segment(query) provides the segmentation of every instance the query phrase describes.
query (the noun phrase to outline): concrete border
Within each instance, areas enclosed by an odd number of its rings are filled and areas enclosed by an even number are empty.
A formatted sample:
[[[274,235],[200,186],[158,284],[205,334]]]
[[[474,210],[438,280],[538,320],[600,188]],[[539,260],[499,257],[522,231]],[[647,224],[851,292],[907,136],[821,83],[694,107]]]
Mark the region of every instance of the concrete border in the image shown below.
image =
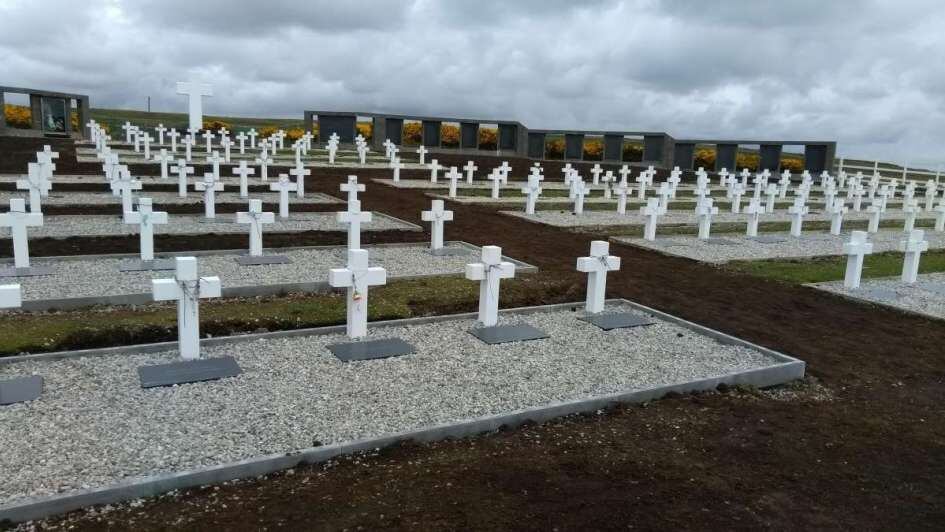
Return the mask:
[[[680,383],[566,401],[448,424],[443,424],[389,435],[322,447],[314,447],[288,453],[260,456],[234,462],[174,473],[132,478],[105,487],[52,496],[28,498],[12,504],[0,505],[0,522],[7,520],[14,523],[39,519],[95,505],[112,504],[127,500],[153,496],[169,491],[263,475],[305,464],[319,463],[340,455],[388,447],[407,441],[424,442],[467,437],[507,427],[513,428],[529,422],[544,422],[558,417],[610,408],[620,404],[634,404],[658,399],[670,393],[686,393],[711,390],[722,384],[767,387],[785,383],[803,377],[806,369],[805,362],[778,352],[624,299],[610,299],[607,304],[624,304],[728,345],[737,345],[756,350],[772,358],[776,363],[767,367]],[[82,356],[157,351],[173,348],[174,342],[108,349],[55,353],[18,357],[16,361],[33,360],[52,360]],[[217,338],[205,342],[250,341],[262,338],[323,334],[343,332],[343,325],[302,330]],[[388,327],[472,318],[475,312],[455,315],[406,319],[375,323],[372,327]],[[570,308],[577,312],[583,307],[581,302],[502,310],[502,314],[527,314]]]
[[[133,293],[105,296],[93,296],[55,299],[24,300],[19,310],[27,311],[68,310],[101,305],[144,305],[154,303],[152,293]],[[228,287],[223,287],[221,297],[228,298],[265,296],[291,292],[314,293],[324,293],[332,290],[327,281],[317,282],[285,283]],[[138,258],[139,254],[105,254],[103,255],[88,255],[37,257],[33,260],[54,261],[69,261],[103,259]],[[239,250],[209,250],[190,252],[169,252],[156,254],[162,256],[208,256],[246,253],[245,249]],[[449,277],[462,276],[464,272],[459,272],[442,274],[438,273],[398,276],[391,276],[389,280],[409,280],[436,277]],[[343,249],[344,245],[325,245],[282,248],[265,248],[265,251],[285,251]],[[424,242],[386,243],[367,245],[365,249],[384,247],[392,248],[403,247],[426,247]],[[504,256],[504,260],[514,263],[521,273],[538,273],[538,267],[519,260]],[[475,253],[481,248],[463,241],[447,241],[445,245],[454,245],[464,247]],[[12,259],[0,259],[0,264],[12,263]]]

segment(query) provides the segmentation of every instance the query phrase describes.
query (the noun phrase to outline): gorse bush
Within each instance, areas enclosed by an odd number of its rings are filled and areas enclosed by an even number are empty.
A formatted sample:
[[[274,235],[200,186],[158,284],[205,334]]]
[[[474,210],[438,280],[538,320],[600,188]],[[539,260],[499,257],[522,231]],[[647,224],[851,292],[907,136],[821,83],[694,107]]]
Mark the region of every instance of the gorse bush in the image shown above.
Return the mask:
[[[26,106],[15,105],[11,104],[4,104],[4,112],[6,123],[8,127],[28,129],[32,127],[32,117],[30,108]]]
[[[480,128],[478,134],[478,144],[480,149],[487,150],[494,150],[498,148],[498,130],[495,128]]]
[[[604,146],[603,141],[596,139],[585,140],[583,144],[583,158],[589,160],[602,160],[603,156]]]
[[[368,122],[358,122],[356,126],[357,133],[363,136],[367,140],[371,140],[373,133],[373,124]]]
[[[302,128],[291,128],[286,131],[286,140],[293,142],[300,140],[303,136],[305,132]]]
[[[565,140],[562,138],[555,138],[557,139],[546,140],[545,147],[545,157],[549,159],[563,159],[565,154]]]
[[[231,124],[228,123],[221,120],[213,120],[203,120],[203,130],[205,131],[210,130],[208,131],[216,132],[224,128],[228,130],[228,131],[232,131]]]
[[[631,143],[629,144],[624,144],[622,152],[622,160],[629,162],[643,162],[643,146],[639,144]]]
[[[279,128],[275,126],[263,126],[259,131],[259,136],[263,138],[267,138],[273,135],[278,132]]]
[[[715,165],[717,154],[716,150],[711,148],[700,148],[695,151],[694,158],[694,168],[702,167],[708,170],[713,169]]]
[[[422,124],[418,122],[406,122],[403,127],[403,144],[408,145],[419,145],[422,141]]]
[[[441,126],[441,144],[443,147],[458,148],[460,144],[460,129],[458,126],[445,124]]]
[[[804,168],[803,160],[797,157],[786,157],[781,159],[781,170],[788,170],[794,173],[799,173],[803,172]]]

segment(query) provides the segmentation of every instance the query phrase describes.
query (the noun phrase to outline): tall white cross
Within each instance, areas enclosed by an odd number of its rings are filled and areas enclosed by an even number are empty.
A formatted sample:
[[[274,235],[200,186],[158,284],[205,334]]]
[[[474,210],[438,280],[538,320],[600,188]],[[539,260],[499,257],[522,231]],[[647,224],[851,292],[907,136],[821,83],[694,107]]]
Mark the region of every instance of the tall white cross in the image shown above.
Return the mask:
[[[710,238],[711,226],[713,215],[718,214],[719,210],[718,207],[713,206],[713,199],[710,197],[705,197],[700,199],[697,205],[696,212],[698,219],[698,239],[706,239]]]
[[[879,227],[883,211],[878,201],[874,200],[867,208],[869,215],[868,227],[867,231],[870,233],[878,233]]]
[[[841,198],[835,198],[827,207],[827,211],[831,218],[830,234],[835,235],[840,235],[841,231],[844,214],[849,210],[845,205],[845,200]]]
[[[419,164],[424,165],[425,163],[425,156],[427,152],[426,148],[422,145],[415,152],[419,154]]]
[[[256,138],[258,134],[254,128],[251,128],[247,133],[247,135],[250,139],[250,148],[255,150],[256,146]]]
[[[168,170],[168,163],[173,162],[174,158],[173,155],[169,154],[166,149],[162,148],[158,154],[154,156],[154,160],[160,164],[161,179],[166,179],[169,177]]]
[[[357,176],[353,175],[348,175],[347,182],[340,185],[340,191],[349,193],[348,194],[347,202],[358,201],[358,193],[366,191],[366,186],[363,184],[359,184]]]
[[[587,313],[596,314],[602,312],[604,308],[606,287],[607,272],[619,270],[621,263],[620,257],[609,255],[609,242],[598,240],[591,242],[590,256],[577,258],[577,271],[588,273],[585,309]]]
[[[595,163],[594,167],[590,171],[593,177],[593,182],[594,186],[599,184],[600,175],[603,171],[602,166],[601,168],[600,164]]]
[[[143,133],[141,137],[143,141],[143,145],[144,149],[143,154],[144,158],[146,161],[151,159],[150,146],[151,141],[153,140],[149,133]]]
[[[431,222],[431,250],[436,251],[442,249],[444,245],[444,229],[445,221],[453,221],[453,211],[444,210],[444,200],[432,200],[431,210],[421,212],[423,221]]]
[[[348,249],[360,249],[361,245],[360,240],[361,224],[372,222],[372,212],[361,212],[360,201],[357,200],[348,202],[348,210],[336,213],[337,222],[348,226]]]
[[[445,176],[449,181],[449,187],[448,196],[451,198],[455,198],[457,194],[458,181],[462,178],[462,174],[458,173],[457,167],[453,166]]]
[[[400,172],[404,165],[398,156],[394,161],[391,166],[393,170],[393,178],[392,178],[395,183],[400,181]]]
[[[198,266],[196,257],[176,257],[175,262],[175,277],[171,279],[155,279],[151,281],[154,301],[177,301],[178,317],[178,339],[180,356],[185,360],[194,360],[200,358],[199,335],[199,299],[205,298],[220,297],[221,293],[221,283],[219,277],[198,278]]]
[[[432,159],[429,165],[431,172],[431,183],[437,183],[438,175],[438,171],[443,167],[439,164],[437,159]]]
[[[500,279],[511,278],[515,277],[515,265],[510,262],[502,261],[502,249],[497,246],[483,246],[481,252],[481,262],[467,264],[465,270],[465,277],[470,280],[480,281],[478,320],[484,326],[496,326],[498,319],[498,311],[500,284]]]
[[[470,159],[463,168],[466,173],[467,184],[472,184],[474,177],[474,171],[478,170],[478,166]]]
[[[805,204],[803,196],[796,197],[792,206],[787,209],[791,216],[791,222],[790,235],[796,237],[800,237],[801,234],[804,216],[809,212],[809,208]]]
[[[491,197],[494,199],[498,199],[500,196],[500,186],[502,182],[502,176],[498,170],[493,170],[487,178],[488,180],[492,181]]]
[[[527,185],[521,188],[521,192],[526,195],[526,199],[525,214],[534,215],[537,201],[542,192],[541,183],[538,174],[533,174],[528,177]]]
[[[184,146],[185,152],[185,158],[186,162],[192,162],[192,147],[194,143],[193,139],[189,136],[185,136],[182,142]]]
[[[208,129],[202,135],[206,142],[206,153],[211,153],[212,149],[212,141],[215,136],[212,131]]]
[[[589,190],[587,186],[582,180],[578,179],[572,182],[573,186],[572,191],[574,195],[573,208],[573,213],[576,215],[582,215],[584,210],[584,205],[585,197]]]
[[[657,198],[648,198],[645,206],[640,207],[640,215],[646,218],[644,229],[644,239],[648,241],[654,241],[656,237],[656,233],[658,218],[662,213],[662,209],[660,207],[660,200]]]
[[[171,153],[176,153],[177,147],[177,140],[180,134],[176,129],[172,128],[168,133],[168,137],[170,138],[171,142]]]
[[[43,215],[36,213],[26,213],[24,199],[14,198],[10,200],[10,212],[0,214],[0,227],[10,227],[14,251],[14,264],[16,268],[28,268],[30,264],[29,257],[27,227],[37,227],[43,225]]]
[[[239,196],[244,199],[248,197],[248,176],[255,174],[255,168],[249,167],[247,161],[241,159],[239,166],[232,168],[233,175],[239,176]]]
[[[282,219],[289,219],[289,193],[295,191],[297,187],[296,183],[290,181],[287,174],[280,174],[278,181],[270,184],[270,190],[279,192],[279,217]]]
[[[194,167],[187,166],[185,159],[177,159],[177,165],[175,169],[178,175],[178,194],[180,198],[187,198],[188,181],[187,174],[194,174]]]
[[[120,195],[122,203],[123,220],[127,221],[125,218],[126,213],[133,211],[133,191],[142,189],[142,182],[133,178],[127,170],[123,168],[120,172],[120,178],[113,183],[113,187],[116,193]]]
[[[844,243],[843,247],[843,251],[847,256],[847,261],[844,279],[844,287],[850,289],[855,289],[859,288],[860,284],[865,255],[873,254],[873,244],[868,241],[868,233],[863,231],[853,231],[849,242]]]
[[[246,133],[242,131],[235,137],[239,143],[239,151],[241,155],[245,155],[245,142],[248,137]]]
[[[249,203],[249,212],[237,212],[236,219],[237,223],[244,224],[250,224],[249,231],[250,235],[249,244],[249,255],[254,257],[262,255],[262,244],[263,224],[269,224],[274,223],[275,219],[273,212],[262,212],[262,201],[258,199],[251,199]]]
[[[293,168],[290,168],[288,172],[291,175],[296,177],[297,188],[296,191],[297,197],[304,198],[305,177],[312,174],[312,170],[304,167],[304,165],[298,165]]]
[[[756,198],[751,198],[748,206],[743,210],[747,216],[747,225],[746,234],[750,237],[758,237],[758,228],[761,215],[767,211],[761,204],[760,199]]]
[[[204,84],[192,82],[177,82],[176,92],[180,95],[186,95],[189,99],[189,127],[193,129],[199,129],[203,127],[202,100],[203,96],[212,97],[212,87],[208,84]]]
[[[124,222],[130,224],[139,224],[140,246],[140,256],[142,261],[150,261],[154,260],[154,249],[153,245],[154,225],[168,224],[168,214],[165,212],[154,212],[151,198],[141,197],[138,201],[138,210],[135,212],[124,212]]]
[[[130,144],[132,141],[132,134],[135,128],[130,122],[126,121],[120,128],[125,131],[126,137],[126,144]]]
[[[41,214],[41,197],[51,188],[51,184],[45,177],[42,171],[41,166],[37,163],[28,163],[28,173],[25,179],[16,180],[16,188],[20,190],[29,190],[29,195],[30,213]]]
[[[616,185],[614,188],[614,192],[617,197],[617,212],[620,216],[626,214],[627,197],[630,193],[630,188],[626,182],[621,180]],[[668,188],[665,183],[661,183],[661,189],[666,191],[668,196]]]
[[[256,164],[260,165],[260,173],[261,181],[265,182],[268,181],[268,165],[273,163],[273,159],[269,157],[264,153],[259,157],[255,158],[254,161]]]
[[[905,283],[911,284],[916,282],[918,273],[921,254],[929,249],[929,243],[925,239],[923,230],[919,229],[913,229],[908,234],[907,238],[900,241],[900,249],[904,254],[903,267],[901,277],[901,281]]]
[[[904,227],[903,231],[907,233],[914,229],[917,216],[923,209],[918,205],[918,201],[914,199],[903,200],[902,212],[904,213]]]
[[[215,219],[215,198],[216,192],[224,190],[224,183],[220,181],[211,173],[204,173],[204,180],[195,182],[195,190],[204,192],[203,197],[205,212],[205,218],[210,219]]]
[[[329,273],[329,283],[332,287],[341,288],[346,288],[346,333],[351,339],[364,338],[367,333],[368,303],[368,287],[386,284],[386,269],[379,267],[369,267],[368,251],[363,249],[348,249],[347,268],[332,268]]]
[[[229,164],[231,161],[231,150],[232,142],[229,137],[222,137],[220,144],[224,149],[224,161]]]

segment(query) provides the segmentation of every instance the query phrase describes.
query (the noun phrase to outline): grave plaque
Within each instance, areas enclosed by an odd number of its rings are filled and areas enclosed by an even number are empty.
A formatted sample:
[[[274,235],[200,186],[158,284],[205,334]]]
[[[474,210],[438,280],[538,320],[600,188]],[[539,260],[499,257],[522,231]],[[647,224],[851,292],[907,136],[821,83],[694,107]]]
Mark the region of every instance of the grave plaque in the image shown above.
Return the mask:
[[[487,344],[496,344],[549,338],[548,334],[530,325],[525,324],[521,325],[516,325],[496,326],[473,328],[469,332]]]
[[[867,289],[861,294],[867,298],[882,301],[889,301],[898,299],[899,297],[898,293],[894,290],[890,289],[876,288],[870,288],[872,289]]]
[[[41,396],[44,382],[42,376],[33,376],[19,377],[0,381],[0,405],[5,405],[34,400]]]
[[[438,249],[434,250],[430,250],[431,255],[436,256],[462,256],[470,254],[470,251],[467,249],[459,247],[445,247]]]
[[[417,352],[414,346],[398,338],[389,338],[376,340],[348,342],[328,345],[327,348],[339,359],[344,362],[380,359],[401,356]]]
[[[292,262],[287,256],[253,256],[248,255],[237,257],[234,261],[243,266],[265,265],[284,264],[289,264]]]
[[[783,237],[775,235],[762,235],[755,237],[750,237],[749,240],[764,244],[770,244],[783,243],[787,241],[787,239]]]
[[[585,321],[607,331],[619,328],[630,328],[651,325],[657,322],[646,316],[624,312],[626,313],[612,313],[591,315],[579,318],[580,320]]]
[[[201,359],[156,365],[144,366],[138,368],[140,383],[142,388],[148,388],[200,382],[238,376],[242,371],[235,359],[229,356],[215,358]]]
[[[54,272],[52,267],[44,266],[32,266],[19,268],[13,267],[0,269],[0,278],[9,277],[29,277],[53,275]]]
[[[156,260],[144,261],[133,261],[122,263],[119,267],[119,271],[124,272],[147,271],[160,271],[175,270],[175,261],[170,259],[154,259]]]

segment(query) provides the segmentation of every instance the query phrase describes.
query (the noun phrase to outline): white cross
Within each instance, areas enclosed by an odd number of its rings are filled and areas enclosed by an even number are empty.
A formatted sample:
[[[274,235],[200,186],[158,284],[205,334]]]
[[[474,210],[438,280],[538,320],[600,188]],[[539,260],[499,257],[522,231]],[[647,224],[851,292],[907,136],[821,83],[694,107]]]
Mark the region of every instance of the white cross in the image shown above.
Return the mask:
[[[140,256],[142,261],[152,261],[154,258],[153,237],[154,233],[154,225],[164,224],[168,224],[168,214],[165,212],[154,212],[152,208],[152,199],[143,197],[138,200],[138,212],[124,212],[124,223],[131,224],[138,224],[140,236]]]
[[[458,172],[457,167],[453,166],[445,176],[450,182],[448,194],[450,198],[455,198],[457,194],[457,188],[458,180],[462,178],[462,174]]]
[[[646,217],[646,220],[644,230],[644,239],[648,241],[654,241],[656,233],[658,218],[662,213],[659,203],[661,201],[657,198],[648,198],[645,206],[640,207],[640,215]]]
[[[400,182],[400,171],[404,166],[399,157],[394,160],[392,164],[393,174],[393,182]]]
[[[212,173],[216,179],[221,179],[220,168],[220,163],[224,162],[223,158],[220,157],[218,151],[213,151],[211,156],[206,157],[206,161],[212,165]]]
[[[141,137],[143,141],[144,151],[143,155],[145,160],[151,160],[150,147],[150,142],[153,140],[149,133],[142,133]]]
[[[10,227],[14,250],[14,262],[15,268],[28,268],[30,264],[29,259],[27,227],[43,226],[43,215],[36,213],[26,213],[24,199],[14,198],[10,200],[10,212],[0,214],[0,227]]]
[[[809,212],[809,208],[805,205],[804,197],[795,197],[793,205],[787,209],[791,216],[791,225],[790,234],[795,237],[800,237],[801,233],[804,216]]]
[[[255,168],[249,167],[247,161],[242,160],[238,167],[232,168],[233,175],[239,176],[239,196],[244,199],[248,197],[248,176],[255,174]]]
[[[623,164],[618,173],[621,177],[620,182],[626,184],[628,181],[628,177],[632,172],[629,165]]]
[[[638,195],[638,200],[643,200],[645,197],[648,180],[647,173],[641,172],[635,180],[639,184]]]
[[[195,184],[195,190],[204,192],[203,197],[205,209],[205,218],[210,219],[215,219],[215,196],[216,192],[224,190],[224,183],[219,180],[213,173],[205,173],[203,181],[197,181]]]
[[[599,164],[595,164],[593,168],[590,171],[593,177],[593,185],[598,185],[599,183],[600,174],[604,171]]]
[[[158,143],[161,145],[165,144],[164,143],[164,134],[167,129],[163,124],[164,123],[159,123],[159,124],[155,129],[158,135]]]
[[[25,179],[16,180],[16,188],[20,190],[29,190],[30,213],[41,214],[41,198],[44,194],[44,191],[48,191],[51,187],[51,183],[45,179],[41,168],[38,163],[28,163],[28,174]]]
[[[431,222],[431,250],[436,251],[444,248],[444,222],[453,220],[453,211],[444,210],[444,200],[432,200],[431,210],[421,212],[423,221]]]
[[[502,178],[505,183],[507,183],[509,175],[511,168],[507,161],[503,161],[499,167],[499,171]]]
[[[193,139],[189,136],[185,136],[182,142],[184,146],[185,150],[185,158],[186,162],[191,162],[192,158],[192,147],[194,143]]]
[[[424,165],[425,163],[425,156],[427,152],[426,148],[425,147],[421,145],[416,151],[419,155],[419,164]]]
[[[924,231],[920,229],[913,229],[908,234],[907,238],[900,241],[900,251],[904,252],[904,257],[901,281],[905,283],[911,284],[916,282],[917,278],[921,254],[929,249],[929,244],[924,237]]]
[[[212,139],[216,137],[211,130],[206,130],[202,136],[206,141],[206,151],[208,154],[211,153],[212,147]]]
[[[173,162],[174,158],[173,155],[168,154],[166,149],[162,148],[158,154],[154,156],[154,160],[160,163],[161,179],[166,179],[169,177],[168,172],[168,163]]]
[[[925,187],[925,200],[926,198],[925,209],[930,212],[933,209],[935,198],[936,200],[938,192],[937,189],[937,185],[935,181],[930,179],[926,182]]]
[[[245,155],[245,142],[248,137],[245,132],[241,132],[235,137],[239,143],[239,151],[241,155]]]
[[[437,183],[438,175],[438,171],[443,167],[439,164],[437,159],[432,159],[429,165],[431,172],[431,183]]]
[[[232,142],[229,137],[223,137],[220,142],[220,144],[224,149],[224,160],[227,164],[231,162],[231,150]]]
[[[125,132],[126,136],[126,144],[130,144],[132,141],[132,134],[135,128],[130,122],[126,121],[121,127]]]
[[[277,182],[270,184],[270,191],[279,191],[279,215],[281,219],[289,219],[289,192],[295,191],[297,188],[297,184],[290,181],[287,174],[280,174],[279,179]]]
[[[942,200],[934,209],[935,213],[936,211],[934,230],[939,232],[945,231],[945,200]]]
[[[775,207],[776,198],[778,194],[779,190],[777,185],[773,183],[770,183],[765,190],[766,200],[766,213],[774,213]]]
[[[487,179],[492,181],[492,188],[491,197],[494,199],[498,199],[500,196],[500,186],[502,182],[502,177],[497,169],[491,172]]]
[[[183,159],[178,159],[177,162],[176,171],[178,175],[178,192],[180,198],[187,198],[188,179],[186,175],[194,173],[194,167],[190,167],[186,165],[186,161]]]
[[[850,195],[853,199],[853,210],[858,213],[861,209],[862,198],[865,193],[865,189],[859,184],[856,184],[850,187]]]
[[[173,128],[168,132],[168,136],[171,141],[171,153],[176,153],[177,147],[177,140],[180,135],[180,133]]]
[[[666,181],[671,184],[671,197],[676,199],[676,193],[679,184],[681,180],[679,174],[674,171]]]
[[[835,198],[827,207],[827,212],[830,214],[831,218],[830,234],[835,235],[840,235],[842,226],[843,216],[849,209],[845,206],[845,201],[841,198]]]
[[[333,287],[346,289],[347,314],[346,318],[346,334],[353,339],[363,338],[367,335],[368,297],[369,286],[386,285],[386,270],[381,267],[369,267],[368,251],[361,249],[348,249],[347,268],[332,268],[329,273],[329,284]]]
[[[466,173],[467,184],[472,184],[474,177],[474,171],[478,170],[478,166],[470,159],[463,168]]]
[[[902,209],[902,210],[905,215],[904,222],[904,232],[911,232],[914,228],[917,215],[923,210],[918,204],[917,200],[913,199],[905,200]]]
[[[785,170],[782,174],[782,176],[778,183],[779,185],[779,196],[781,199],[785,199],[791,182],[791,174],[789,170]]]
[[[528,178],[527,184],[521,188],[521,192],[526,195],[526,199],[525,214],[534,215],[537,201],[542,192],[541,183],[541,177],[537,174],[531,174]]]
[[[732,186],[731,193],[731,212],[734,214],[738,214],[740,210],[740,204],[743,196],[745,192],[744,186],[740,183],[736,183]]]
[[[336,212],[336,218],[338,223],[348,226],[348,249],[360,249],[360,227],[362,223],[370,223],[372,220],[372,212],[362,212],[360,206],[360,201],[356,201],[348,202],[348,211]]]
[[[353,175],[349,175],[346,183],[340,185],[340,191],[349,193],[348,194],[347,202],[358,201],[358,193],[366,191],[366,186],[363,184],[359,184],[357,176]]]
[[[301,163],[295,167],[288,170],[288,173],[296,178],[297,187],[296,192],[298,198],[304,198],[305,177],[313,172],[310,169],[306,169]]]
[[[261,181],[265,182],[268,181],[268,165],[273,163],[273,159],[268,157],[264,153],[262,156],[254,159],[254,162],[260,166],[260,173]]]
[[[873,254],[873,244],[868,241],[868,233],[863,231],[853,231],[849,242],[844,243],[843,247],[843,251],[847,256],[847,261],[844,279],[844,287],[850,289],[855,289],[859,288],[860,284],[865,255]]]
[[[330,142],[325,146],[328,151],[329,159],[329,165],[333,165],[335,161],[335,157],[337,152],[338,146],[337,142]]]
[[[360,165],[366,165],[366,156],[369,149],[366,144],[360,144],[357,146],[357,150],[359,157]]]
[[[612,196],[611,185],[616,179],[616,178],[612,171],[608,170],[604,174],[600,179],[604,187],[604,198],[609,200]]]
[[[133,190],[142,190],[142,184],[140,180],[134,179],[126,169],[122,168],[119,178],[113,184],[114,192],[121,196],[123,219],[127,223],[125,217],[126,213],[133,211]]]
[[[193,129],[200,129],[203,125],[202,102],[202,96],[212,97],[212,87],[208,84],[203,84],[192,82],[177,82],[176,90],[177,94],[189,96],[189,126]]]
[[[262,201],[258,199],[251,199],[249,203],[249,212],[237,212],[236,219],[237,223],[244,224],[250,224],[249,256],[257,257],[262,255],[262,244],[263,224],[269,224],[274,223],[275,219],[273,212],[262,212]]]
[[[256,147],[256,138],[258,134],[254,128],[252,128],[248,131],[247,135],[250,139],[250,148],[255,149]]]
[[[0,285],[0,308],[19,308],[22,304],[22,295],[21,286],[18,284],[10,284],[6,285]]]
[[[604,308],[606,287],[607,272],[619,270],[621,263],[620,257],[609,255],[609,245],[607,241],[596,240],[591,242],[590,256],[577,258],[577,270],[588,274],[585,309],[587,313],[596,314],[602,312]]]
[[[483,246],[481,252],[481,262],[466,264],[465,277],[470,280],[480,281],[478,320],[483,325],[488,327],[497,325],[500,283],[501,279],[515,277],[515,265],[510,262],[502,261],[502,249],[497,246]]]
[[[883,212],[877,200],[874,200],[868,208],[867,206],[867,212],[869,213],[868,232],[871,233],[877,233],[878,231],[881,218]]]
[[[589,190],[586,184],[581,180],[579,179],[573,182],[573,192],[574,196],[573,211],[574,215],[583,215],[585,197]]]
[[[710,197],[705,197],[700,199],[697,205],[696,212],[699,221],[698,236],[699,239],[706,239],[710,238],[711,224],[713,215],[718,214],[719,210],[718,207],[713,206],[713,199]]]
[[[749,204],[744,210],[744,211],[747,216],[747,228],[746,232],[747,236],[752,237],[758,236],[758,228],[761,214],[765,212],[765,208],[761,204],[760,199],[756,198],[751,198]]]
[[[204,298],[221,297],[221,283],[219,277],[198,278],[197,258],[193,257],[176,257],[175,262],[175,277],[171,279],[152,279],[153,300],[158,301],[169,301],[176,300],[178,307],[178,336],[180,357],[187,361],[200,358],[199,336],[199,299]]]

